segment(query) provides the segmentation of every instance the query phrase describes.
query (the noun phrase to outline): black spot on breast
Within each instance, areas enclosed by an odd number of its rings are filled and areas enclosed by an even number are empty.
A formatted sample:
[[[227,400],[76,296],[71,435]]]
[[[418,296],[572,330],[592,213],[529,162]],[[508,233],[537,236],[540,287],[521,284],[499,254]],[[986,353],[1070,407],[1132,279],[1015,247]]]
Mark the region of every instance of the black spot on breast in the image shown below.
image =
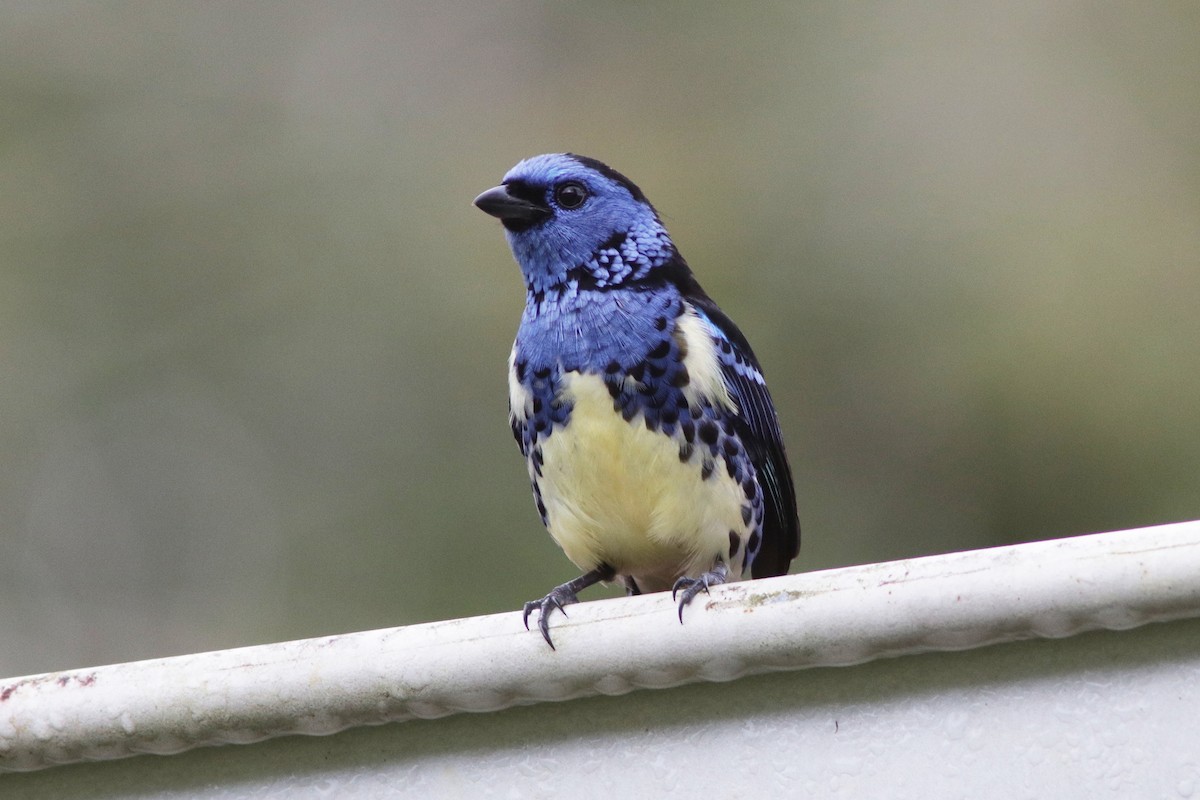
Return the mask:
[[[685,463],[688,462],[694,453],[694,445],[689,442],[685,442],[679,449],[679,457],[680,461]]]
[[[711,459],[705,458],[702,463],[701,478],[706,480],[712,475],[715,468],[715,464]]]
[[[730,437],[726,437],[723,442],[723,449],[726,456],[733,459],[740,451],[740,446],[736,438]]]
[[[660,378],[667,372],[667,364],[660,362],[650,363],[648,367],[648,372],[652,378]]]
[[[519,382],[523,382],[525,377],[527,366],[527,362],[524,359],[516,361],[514,368],[517,378]]]
[[[752,477],[747,477],[742,483],[742,488],[747,499],[754,500],[758,493],[758,486],[756,481]]]
[[[677,422],[679,417],[678,413],[678,409],[669,405],[662,409],[661,415],[662,421],[666,424],[673,425]]]
[[[685,419],[680,424],[680,429],[686,441],[690,443],[694,441],[695,435],[695,423],[690,419]]]
[[[628,371],[628,375],[638,382],[643,381],[646,367],[646,363],[644,361],[638,363]]]
[[[753,511],[750,505],[743,505],[741,509],[741,514],[743,522],[745,525],[749,526],[753,515]]]
[[[662,358],[667,358],[667,353],[671,352],[671,339],[664,339],[656,345],[649,353],[646,353],[646,357],[652,361]]]
[[[725,461],[728,474],[731,479],[738,480],[740,469],[734,458],[726,458]]]
[[[681,364],[670,380],[670,386],[677,388],[681,388],[688,385],[690,382],[690,375],[686,367]]]
[[[544,380],[549,377],[551,371],[550,367],[544,367],[534,370],[534,377],[538,379]]]
[[[611,360],[605,367],[605,372],[610,375],[619,372],[622,366],[615,360]]]
[[[719,433],[718,427],[712,420],[706,419],[701,421],[698,430],[700,440],[707,444],[713,445],[717,442]]]
[[[735,558],[740,548],[741,542],[740,538],[737,533],[731,530],[729,533],[729,557],[731,560]]]
[[[756,530],[750,535],[747,548],[750,553],[757,553],[761,540],[761,536],[760,532]]]
[[[661,316],[656,318],[654,325],[656,330],[661,331],[665,330],[667,323],[667,319]]]

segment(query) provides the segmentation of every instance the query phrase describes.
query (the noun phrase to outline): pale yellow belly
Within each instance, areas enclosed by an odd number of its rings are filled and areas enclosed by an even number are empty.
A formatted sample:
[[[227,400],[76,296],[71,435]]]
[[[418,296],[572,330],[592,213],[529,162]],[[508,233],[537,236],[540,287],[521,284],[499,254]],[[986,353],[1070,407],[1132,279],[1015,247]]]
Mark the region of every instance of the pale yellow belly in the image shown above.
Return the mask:
[[[722,461],[707,479],[702,477],[698,455],[686,463],[680,461],[678,440],[647,429],[640,416],[628,422],[614,411],[611,398],[600,376],[567,372],[563,386],[574,406],[567,427],[557,429],[541,443],[543,462],[539,484],[551,535],[575,564],[585,571],[606,563],[620,574],[634,577],[643,591],[667,589],[681,575],[697,576],[720,560],[729,565],[731,580],[740,575],[744,546],[730,559],[731,532],[744,544],[749,531],[741,512],[746,498],[740,486],[728,476]]]

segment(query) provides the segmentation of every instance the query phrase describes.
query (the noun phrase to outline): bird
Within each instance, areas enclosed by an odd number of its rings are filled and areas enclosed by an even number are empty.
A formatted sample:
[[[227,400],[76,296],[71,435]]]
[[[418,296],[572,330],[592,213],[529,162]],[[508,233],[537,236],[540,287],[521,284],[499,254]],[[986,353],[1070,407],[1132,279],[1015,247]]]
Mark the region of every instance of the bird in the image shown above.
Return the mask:
[[[754,579],[785,574],[799,553],[800,535],[795,491],[776,412],[758,360],[742,332],[701,287],[653,207],[637,184],[599,160],[570,153],[551,153],[523,159],[496,186],[475,197],[474,206],[499,220],[525,283],[526,301],[508,363],[509,417],[514,437],[526,462],[535,504],[544,527],[582,574],[523,606],[525,628],[535,611],[543,639],[555,650],[547,622],[553,612],[578,601],[578,592],[597,583],[622,582],[629,596],[670,589],[682,624],[684,608],[701,592],[749,573]]]

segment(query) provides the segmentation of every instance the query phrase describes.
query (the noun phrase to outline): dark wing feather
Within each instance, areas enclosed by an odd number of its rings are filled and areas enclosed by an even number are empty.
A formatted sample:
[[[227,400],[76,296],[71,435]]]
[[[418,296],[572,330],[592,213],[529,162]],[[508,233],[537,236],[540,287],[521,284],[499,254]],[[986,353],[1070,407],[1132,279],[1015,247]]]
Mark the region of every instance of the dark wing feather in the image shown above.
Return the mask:
[[[701,311],[729,342],[732,353],[721,355],[723,375],[740,412],[734,425],[755,468],[764,497],[764,516],[761,548],[751,567],[752,577],[757,578],[786,574],[791,561],[799,554],[800,534],[794,486],[774,407],[766,385],[755,377],[761,378],[761,369],[748,341],[731,319],[706,295],[684,265],[685,273],[672,276],[688,301]]]

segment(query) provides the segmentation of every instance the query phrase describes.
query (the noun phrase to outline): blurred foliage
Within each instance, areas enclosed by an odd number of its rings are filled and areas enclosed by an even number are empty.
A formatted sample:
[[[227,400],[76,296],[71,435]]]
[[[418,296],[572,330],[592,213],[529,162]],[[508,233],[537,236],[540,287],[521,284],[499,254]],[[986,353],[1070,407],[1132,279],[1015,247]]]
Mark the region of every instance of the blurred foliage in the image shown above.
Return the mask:
[[[507,424],[504,365],[524,295],[499,227],[469,204],[522,156],[563,149],[597,156],[633,177],[655,202],[702,282],[750,336],[770,377],[795,469],[805,538],[799,571],[1200,517],[1200,47],[1200,7],[1192,3],[383,3],[7,3],[0,10],[0,635],[0,674],[17,674],[512,609],[576,573],[539,526]]]

